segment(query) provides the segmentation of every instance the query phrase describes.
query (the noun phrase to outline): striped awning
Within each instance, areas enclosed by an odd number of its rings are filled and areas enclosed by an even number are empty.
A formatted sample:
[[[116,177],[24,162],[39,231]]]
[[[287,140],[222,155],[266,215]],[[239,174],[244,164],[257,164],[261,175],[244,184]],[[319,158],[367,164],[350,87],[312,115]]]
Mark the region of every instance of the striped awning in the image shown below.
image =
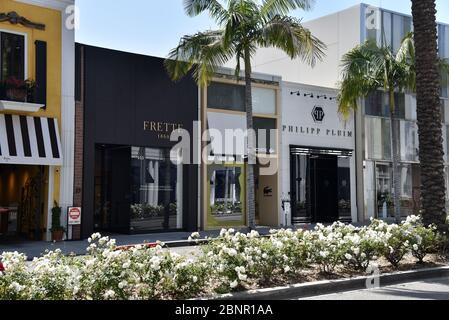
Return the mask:
[[[41,117],[22,116],[6,114],[0,114],[0,164],[46,165],[54,166],[58,166],[62,165],[62,152],[57,119]]]

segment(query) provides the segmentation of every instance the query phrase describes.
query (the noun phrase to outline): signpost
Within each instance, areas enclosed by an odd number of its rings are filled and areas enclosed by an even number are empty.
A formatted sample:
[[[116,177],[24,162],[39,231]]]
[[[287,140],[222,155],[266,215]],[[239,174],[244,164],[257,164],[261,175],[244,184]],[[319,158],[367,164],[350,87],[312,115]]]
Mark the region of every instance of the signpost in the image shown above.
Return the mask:
[[[67,226],[68,224],[68,240],[73,240],[73,230],[74,226],[78,226],[81,225],[82,208],[80,207],[68,207],[68,212],[67,217],[68,221]]]

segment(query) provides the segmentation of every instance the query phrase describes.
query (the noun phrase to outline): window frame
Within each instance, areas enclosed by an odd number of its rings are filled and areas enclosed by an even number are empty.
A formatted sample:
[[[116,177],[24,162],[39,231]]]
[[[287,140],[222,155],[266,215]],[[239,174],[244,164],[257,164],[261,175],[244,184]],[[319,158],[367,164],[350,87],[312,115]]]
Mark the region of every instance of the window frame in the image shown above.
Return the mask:
[[[22,36],[24,37],[24,80],[26,80],[29,78],[28,75],[28,35],[26,32],[22,32],[11,30],[0,28],[0,38],[2,33],[7,33]],[[1,55],[0,53],[0,65],[1,67]],[[1,53],[1,40],[0,42],[0,51]]]

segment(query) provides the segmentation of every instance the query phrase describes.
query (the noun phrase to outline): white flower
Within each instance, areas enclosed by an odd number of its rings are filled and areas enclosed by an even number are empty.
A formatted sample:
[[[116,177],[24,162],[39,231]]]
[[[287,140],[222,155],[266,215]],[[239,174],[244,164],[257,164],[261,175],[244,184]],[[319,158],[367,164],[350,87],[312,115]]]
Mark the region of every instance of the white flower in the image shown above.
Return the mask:
[[[284,268],[284,272],[287,273],[291,271],[291,270],[290,266],[285,266]]]
[[[198,281],[198,277],[197,276],[193,276],[192,279],[193,283],[197,283]]]
[[[244,273],[242,274],[246,273],[246,271],[245,267],[241,266],[240,267],[236,267],[235,270],[237,273]]]
[[[103,296],[106,299],[113,299],[115,296],[115,292],[113,290],[109,290],[105,292]]]
[[[129,261],[124,263],[123,263],[122,267],[123,269],[127,269],[130,268],[131,264]]]
[[[118,286],[120,289],[121,289],[125,288],[128,284],[127,281],[123,281],[119,283]]]
[[[16,282],[12,282],[9,287],[9,289],[14,290],[12,291],[18,292],[22,291],[24,288],[25,287]]]
[[[263,255],[262,253],[262,258],[265,259],[269,258],[268,257],[268,256],[265,252]]]
[[[419,249],[419,246],[416,244],[413,245],[413,250],[416,251],[420,250]]]
[[[238,283],[236,279],[235,281],[231,282],[230,285],[231,289],[233,289],[237,287],[238,285]]]
[[[345,253],[345,257],[347,260],[351,260],[352,259],[352,255],[351,255],[347,253],[346,255]]]
[[[244,281],[248,280],[247,279],[247,275],[239,273],[238,276],[239,280]]]

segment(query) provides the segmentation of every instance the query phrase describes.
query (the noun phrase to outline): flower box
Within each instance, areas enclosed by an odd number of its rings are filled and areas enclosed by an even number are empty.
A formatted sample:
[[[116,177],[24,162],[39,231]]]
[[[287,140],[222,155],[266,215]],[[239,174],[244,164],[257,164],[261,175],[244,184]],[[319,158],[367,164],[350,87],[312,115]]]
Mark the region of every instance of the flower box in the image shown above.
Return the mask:
[[[32,112],[36,112],[38,111],[46,105],[27,102],[23,102],[4,100],[0,100],[0,111],[9,111]]]

